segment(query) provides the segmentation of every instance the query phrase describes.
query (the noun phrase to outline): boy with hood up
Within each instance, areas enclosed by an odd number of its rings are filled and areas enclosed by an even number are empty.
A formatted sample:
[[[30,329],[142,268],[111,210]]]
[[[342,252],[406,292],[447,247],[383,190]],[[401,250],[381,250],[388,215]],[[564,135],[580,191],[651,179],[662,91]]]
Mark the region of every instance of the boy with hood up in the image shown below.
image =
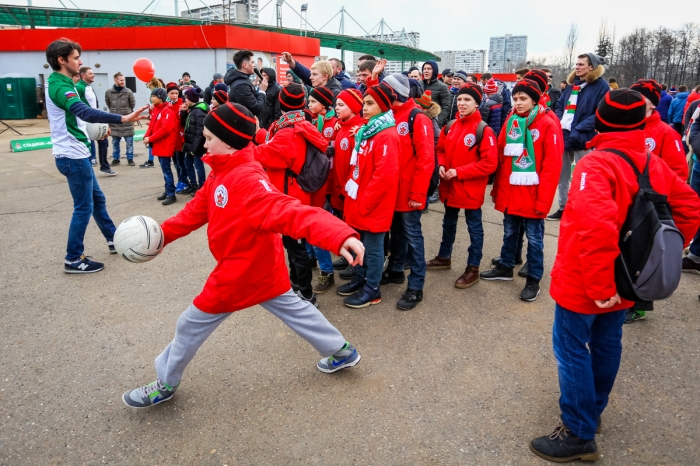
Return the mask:
[[[266,98],[260,114],[258,117],[260,121],[260,126],[266,129],[274,122],[279,119],[282,113],[280,109],[278,97],[279,97],[280,87],[276,80],[276,71],[271,68],[262,68],[261,72],[262,76],[267,78],[268,86],[266,92]]]
[[[451,102],[449,89],[446,84],[438,79],[438,67],[435,61],[429,60],[424,63],[422,69],[423,86],[425,91],[430,90],[434,101],[441,107],[441,112],[438,118],[438,125],[441,129],[451,119],[451,115],[449,115]]]

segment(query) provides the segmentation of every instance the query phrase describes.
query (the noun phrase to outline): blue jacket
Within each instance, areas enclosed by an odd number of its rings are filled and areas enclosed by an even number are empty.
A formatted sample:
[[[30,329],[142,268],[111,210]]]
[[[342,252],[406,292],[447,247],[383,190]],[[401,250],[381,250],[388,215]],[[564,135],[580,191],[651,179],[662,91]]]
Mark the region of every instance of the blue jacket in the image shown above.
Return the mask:
[[[683,111],[687,100],[690,93],[686,91],[678,93],[671,103],[669,107],[668,114],[668,119],[669,123],[683,123]]]
[[[497,137],[499,136],[502,126],[503,116],[503,103],[502,96],[499,92],[489,97],[485,95],[481,105],[479,108],[483,121],[492,129]]]
[[[563,130],[565,151],[577,151],[586,149],[586,143],[592,139],[596,134],[594,127],[596,110],[599,103],[610,89],[608,83],[601,77],[606,69],[600,64],[596,69],[588,73],[586,77],[587,84],[579,93],[571,131]],[[572,72],[569,77],[567,86],[562,93],[555,110],[557,117],[561,120],[566,106],[571,94],[576,75]]]
[[[662,91],[659,103],[656,109],[660,115],[662,121],[668,124],[668,112],[670,105],[674,98],[665,91]]]
[[[352,88],[353,89],[357,89],[356,85],[341,72],[334,78],[339,81],[341,85],[343,90]]]

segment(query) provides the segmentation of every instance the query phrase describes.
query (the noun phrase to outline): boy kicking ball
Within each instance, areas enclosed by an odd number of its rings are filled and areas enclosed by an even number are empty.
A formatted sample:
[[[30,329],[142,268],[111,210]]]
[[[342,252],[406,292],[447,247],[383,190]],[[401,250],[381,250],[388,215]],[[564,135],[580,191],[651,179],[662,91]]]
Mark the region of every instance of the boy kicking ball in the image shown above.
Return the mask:
[[[273,187],[261,165],[255,161],[251,142],[257,130],[256,121],[251,113],[242,106],[228,102],[215,109],[204,121],[204,135],[208,154],[202,159],[213,169],[200,192],[176,215],[163,223],[164,245],[186,235],[208,223],[209,248],[217,262],[202,291],[178,319],[174,339],[155,360],[157,381],[123,393],[123,403],[133,408],[147,408],[171,399],[180,383],[184,370],[206,339],[232,312],[258,305],[275,315],[314,347],[323,357],[316,366],[321,372],[330,373],[356,365],[360,360],[360,355],[311,303],[302,300],[291,289],[280,235],[307,239],[312,243],[343,256],[354,265],[363,263],[364,248],[355,231],[329,213],[317,208],[304,206],[297,200],[281,193]],[[350,251],[357,255],[354,261]]]

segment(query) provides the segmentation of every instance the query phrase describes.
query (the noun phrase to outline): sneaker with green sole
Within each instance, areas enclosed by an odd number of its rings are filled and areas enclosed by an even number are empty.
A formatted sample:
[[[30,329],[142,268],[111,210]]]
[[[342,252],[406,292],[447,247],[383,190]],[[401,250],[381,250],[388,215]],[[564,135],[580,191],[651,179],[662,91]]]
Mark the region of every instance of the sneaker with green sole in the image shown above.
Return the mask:
[[[345,368],[357,365],[360,361],[361,357],[355,348],[347,341],[341,349],[331,356],[320,360],[317,364],[317,368],[322,372],[327,373],[332,373]]]
[[[641,311],[630,309],[629,308],[626,312],[624,324],[629,324],[637,321],[646,319],[646,311]]]
[[[129,407],[137,409],[149,408],[157,404],[170,400],[173,396],[179,385],[172,387],[158,380],[149,384],[130,390],[124,393],[122,397],[123,402]]]

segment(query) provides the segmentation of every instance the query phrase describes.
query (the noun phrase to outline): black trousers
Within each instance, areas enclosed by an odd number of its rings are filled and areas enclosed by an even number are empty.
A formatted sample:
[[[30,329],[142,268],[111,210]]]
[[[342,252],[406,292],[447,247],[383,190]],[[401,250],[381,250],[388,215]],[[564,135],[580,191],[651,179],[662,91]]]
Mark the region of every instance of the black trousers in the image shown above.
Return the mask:
[[[297,286],[303,295],[308,298],[312,296],[312,272],[311,263],[306,248],[306,242],[302,239],[298,240],[287,236],[283,236],[283,245],[287,251],[287,255],[290,269],[290,279],[293,284]]]

